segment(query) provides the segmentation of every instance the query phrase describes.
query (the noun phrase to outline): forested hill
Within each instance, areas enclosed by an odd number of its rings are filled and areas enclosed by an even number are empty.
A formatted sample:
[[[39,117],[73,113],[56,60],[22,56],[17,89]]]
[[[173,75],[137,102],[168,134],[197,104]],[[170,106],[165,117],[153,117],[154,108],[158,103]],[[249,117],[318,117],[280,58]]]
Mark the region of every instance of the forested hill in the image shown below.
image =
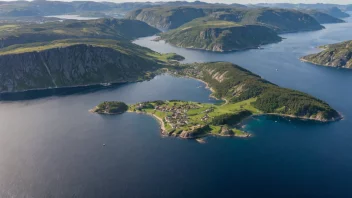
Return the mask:
[[[219,6],[219,7],[214,5],[212,6],[197,6],[187,7],[183,6],[179,7],[166,7],[150,8],[138,9],[129,13],[126,17],[130,19],[135,19],[143,21],[154,27],[165,30],[177,28],[186,23],[200,17],[210,16],[220,20],[232,21],[244,25],[262,25],[270,28],[278,32],[290,32],[314,30],[318,30],[323,28],[314,18],[307,14],[294,10],[267,8],[235,8]]]
[[[304,12],[308,14],[314,18],[320,23],[322,24],[335,23],[341,23],[345,22],[345,21],[341,19],[330,15],[322,11],[314,10],[302,10],[302,12]]]
[[[262,45],[281,41],[281,39],[276,32],[266,27],[258,25],[242,25],[229,21],[223,21],[214,19],[207,17],[202,17],[185,24],[180,27],[161,34],[160,38],[173,45],[180,47],[198,49],[222,52],[227,51],[243,50],[246,49],[257,48]]]
[[[62,22],[50,22],[42,24],[8,24],[0,25],[0,47],[6,47],[15,44],[20,44],[36,42],[51,41],[59,39],[76,38],[102,38],[107,39],[130,40],[140,37],[154,35],[160,31],[141,21],[124,19],[111,19],[105,18],[102,19],[82,21],[72,20],[66,20]]]
[[[345,42],[334,44],[324,46],[320,47],[324,49],[322,52],[315,54],[305,56],[301,58],[304,61],[319,65],[335,67],[352,69],[352,41],[345,41]]]
[[[238,66],[231,63],[221,62],[214,62],[210,63],[191,64],[181,68],[176,72],[180,75],[188,76],[200,79],[208,83],[208,84],[214,91],[214,97],[226,99],[230,103],[235,103],[249,99],[256,99],[252,104],[253,106],[265,113],[271,113],[298,117],[323,121],[328,121],[340,119],[340,115],[326,103],[307,94],[297,91],[280,87],[267,81],[252,73]]]

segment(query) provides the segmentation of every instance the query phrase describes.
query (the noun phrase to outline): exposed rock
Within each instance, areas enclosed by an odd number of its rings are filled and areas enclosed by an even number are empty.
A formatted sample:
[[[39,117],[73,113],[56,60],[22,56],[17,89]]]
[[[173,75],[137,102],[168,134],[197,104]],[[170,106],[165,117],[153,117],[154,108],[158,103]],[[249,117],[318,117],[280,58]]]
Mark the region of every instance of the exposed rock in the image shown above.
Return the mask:
[[[234,133],[232,129],[231,129],[226,125],[225,125],[223,126],[222,126],[220,135],[221,134],[223,136],[230,136],[234,135]]]
[[[314,64],[326,66],[336,67],[341,68],[346,68],[351,69],[352,67],[352,41],[347,41],[341,43],[324,46],[325,50],[319,53],[306,56],[302,57],[302,60],[305,61],[310,62]]]

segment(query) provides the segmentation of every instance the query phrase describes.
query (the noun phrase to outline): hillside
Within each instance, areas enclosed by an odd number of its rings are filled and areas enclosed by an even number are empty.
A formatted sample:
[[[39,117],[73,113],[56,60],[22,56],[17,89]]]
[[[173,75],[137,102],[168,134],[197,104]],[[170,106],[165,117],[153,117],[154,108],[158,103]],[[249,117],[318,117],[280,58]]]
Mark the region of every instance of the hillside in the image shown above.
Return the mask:
[[[256,4],[256,6],[265,7],[279,8],[290,9],[296,9],[301,11],[308,10],[317,10],[321,12],[324,12],[328,14],[337,18],[341,18],[348,17],[348,14],[342,11],[349,11],[350,6],[352,5],[333,4],[319,3],[311,4],[297,3],[258,3],[260,4]]]
[[[108,16],[123,16],[126,12],[131,11],[137,9],[154,7],[163,6],[210,6],[215,5],[209,3],[198,1],[191,2],[185,1],[174,1],[140,2],[124,2],[118,3],[108,2],[100,1],[102,2],[86,1],[74,1],[70,2],[58,1],[9,1],[1,3],[0,17],[4,17],[39,16],[55,15],[68,14],[74,14],[81,15],[87,12],[102,12]],[[247,7],[239,4],[230,4],[232,5],[217,3],[216,6]]]
[[[301,60],[315,64],[324,66],[328,66],[341,68],[345,68],[352,69],[352,41],[348,41],[344,42],[320,47],[324,49],[322,52],[302,57]]]
[[[176,71],[177,75],[188,76],[203,80],[211,87],[214,92],[213,96],[218,98],[225,99],[230,104],[232,104],[251,99],[255,100],[251,104],[254,108],[259,110],[264,113],[284,115],[324,121],[339,119],[339,114],[326,103],[307,94],[298,91],[282,88],[267,81],[262,79],[258,76],[234,64],[223,62],[214,62],[212,63],[190,64]]]
[[[39,89],[57,87],[80,86],[94,84],[107,83],[133,82],[151,78],[152,72],[158,69],[164,64],[168,62],[168,55],[163,55],[131,43],[124,41],[93,39],[76,39],[74,40],[60,40],[44,43],[35,43],[18,45],[14,45],[0,50],[0,92],[5,92],[22,91],[32,89]]]
[[[328,14],[337,18],[346,18],[350,16],[350,15],[340,10],[340,9],[336,7],[333,7],[329,8],[325,10],[324,11]]]
[[[323,28],[314,18],[307,14],[295,10],[264,8],[236,8],[217,6],[200,6],[196,7],[170,7],[150,8],[140,9],[130,12],[126,18],[140,20],[145,22],[152,26],[165,30],[174,29],[197,18],[208,16],[220,20],[232,21],[244,25],[260,25],[268,27],[280,33],[287,32],[305,31],[312,30],[318,30]]]
[[[51,41],[59,39],[76,38],[97,38],[127,40],[131,40],[140,37],[153,35],[159,32],[159,31],[143,22],[135,20],[119,19],[96,19],[98,20],[81,21],[73,20],[69,20],[62,22],[51,22],[40,24],[5,24],[0,26],[0,48],[16,44]]]
[[[324,12],[316,10],[302,10],[302,12],[304,12],[308,14],[314,18],[320,23],[322,24],[337,23],[341,23],[345,22],[345,21],[339,18],[334,17]]]
[[[255,25],[240,25],[233,22],[216,20],[205,18],[198,18],[176,29],[160,34],[160,38],[173,45],[180,47],[198,49],[222,52],[248,49],[255,48],[270,43],[281,41],[281,38],[272,30],[263,26]]]
[[[205,16],[205,12],[202,8],[188,7],[154,7],[152,8],[148,8],[135,10],[127,14],[126,18],[135,20],[139,20],[145,22],[150,25],[159,29],[167,30],[176,28],[196,18]]]

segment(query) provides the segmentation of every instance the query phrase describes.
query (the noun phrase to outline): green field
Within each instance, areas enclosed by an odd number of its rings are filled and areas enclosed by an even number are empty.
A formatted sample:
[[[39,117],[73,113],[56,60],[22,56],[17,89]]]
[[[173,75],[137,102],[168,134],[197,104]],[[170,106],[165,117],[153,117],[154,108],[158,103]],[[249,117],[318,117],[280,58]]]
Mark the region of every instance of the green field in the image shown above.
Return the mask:
[[[243,119],[253,114],[261,113],[250,104],[256,100],[256,98],[251,99],[233,104],[217,105],[213,104],[184,101],[159,101],[145,102],[132,105],[129,106],[129,111],[134,112],[142,112],[155,115],[163,120],[165,127],[165,133],[169,135],[175,135],[177,136],[184,132],[192,134],[198,128],[206,129],[190,137],[195,138],[209,134],[218,135],[241,136],[247,136],[247,133],[233,127]],[[248,114],[239,117],[228,122],[225,119],[226,124],[217,124],[213,123],[214,119],[227,115],[236,116],[248,110]],[[222,131],[223,126],[229,128],[229,134],[224,134]],[[185,121],[188,123],[178,125],[177,122]],[[179,118],[171,119],[175,114],[180,116]],[[201,119],[207,116],[210,117],[206,120]]]

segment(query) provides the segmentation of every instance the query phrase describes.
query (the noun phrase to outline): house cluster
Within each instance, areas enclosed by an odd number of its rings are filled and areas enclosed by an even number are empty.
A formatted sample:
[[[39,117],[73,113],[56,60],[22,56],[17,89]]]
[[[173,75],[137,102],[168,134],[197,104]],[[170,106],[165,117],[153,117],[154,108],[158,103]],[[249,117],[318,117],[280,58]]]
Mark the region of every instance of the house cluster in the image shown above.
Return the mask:
[[[169,113],[167,114],[169,115],[165,117],[165,121],[174,129],[176,129],[187,125],[188,123],[189,125],[189,118],[187,114],[187,111],[190,109],[199,108],[197,105],[193,104],[181,104],[183,105],[177,105],[171,106],[171,107],[166,105],[160,106],[156,106],[155,109],[156,110]]]
[[[214,111],[214,107],[210,107],[212,108],[207,109],[204,111],[205,115],[201,118],[202,119],[200,120],[205,122],[209,119],[210,119],[209,115],[207,114]]]

